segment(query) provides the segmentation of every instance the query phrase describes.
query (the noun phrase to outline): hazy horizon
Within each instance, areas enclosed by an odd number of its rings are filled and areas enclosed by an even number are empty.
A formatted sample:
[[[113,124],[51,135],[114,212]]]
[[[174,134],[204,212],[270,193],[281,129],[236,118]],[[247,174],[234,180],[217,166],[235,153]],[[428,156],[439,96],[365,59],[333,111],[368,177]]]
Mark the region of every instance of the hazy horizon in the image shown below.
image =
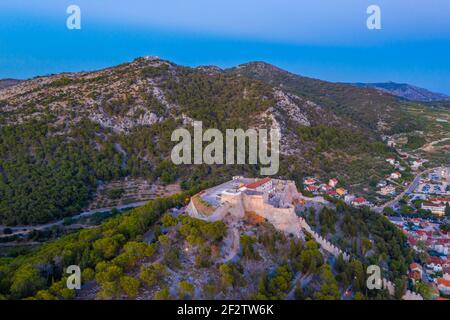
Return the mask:
[[[211,4],[204,0],[195,0],[188,3],[179,0],[159,1],[132,0],[111,4],[104,0],[90,1],[42,0],[37,3],[30,0],[3,0],[0,5],[0,78],[15,78],[22,79],[64,72],[90,71],[119,64],[141,56],[152,55],[186,66],[213,65],[225,68],[251,61],[264,61],[299,75],[335,82],[359,82],[370,83],[387,82],[406,83],[450,96],[450,20],[447,16],[450,11],[450,2],[406,0],[390,1],[344,0],[337,4],[330,0],[324,0],[319,3],[308,1],[269,0],[244,2],[235,0]],[[82,30],[68,30],[66,26],[66,8],[73,3],[79,5],[82,13]],[[382,30],[368,30],[366,26],[366,9],[371,4],[380,5],[382,15]]]

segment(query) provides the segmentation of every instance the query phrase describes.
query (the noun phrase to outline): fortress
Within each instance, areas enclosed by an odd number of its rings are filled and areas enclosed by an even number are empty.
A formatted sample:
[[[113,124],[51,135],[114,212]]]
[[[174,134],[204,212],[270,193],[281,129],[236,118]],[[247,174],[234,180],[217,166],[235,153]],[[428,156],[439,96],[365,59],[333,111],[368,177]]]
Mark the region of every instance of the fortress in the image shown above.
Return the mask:
[[[345,261],[350,261],[350,255],[328,241],[313,230],[306,221],[295,213],[295,206],[303,201],[304,197],[299,193],[293,181],[267,178],[261,179],[252,179],[235,176],[232,180],[220,185],[206,190],[192,197],[187,207],[187,211],[190,216],[207,221],[215,221],[222,220],[228,216],[240,220],[245,218],[246,213],[252,212],[266,219],[277,229],[298,237],[303,237],[303,232],[308,232],[311,236],[320,246],[325,251],[336,257],[341,255]],[[420,294],[407,290],[402,299],[407,300],[424,300]],[[395,289],[394,284],[386,279],[382,279],[384,288],[393,296]]]
[[[294,235],[298,237],[302,236],[302,228],[298,217],[295,212],[295,204],[301,202],[301,195],[297,190],[294,181],[267,178],[261,179],[251,179],[240,177],[234,177],[233,180],[205,191],[192,197],[187,209],[188,212],[191,216],[206,220],[213,221],[221,220],[228,214],[238,219],[243,219],[246,213],[254,213],[266,219],[278,229]]]

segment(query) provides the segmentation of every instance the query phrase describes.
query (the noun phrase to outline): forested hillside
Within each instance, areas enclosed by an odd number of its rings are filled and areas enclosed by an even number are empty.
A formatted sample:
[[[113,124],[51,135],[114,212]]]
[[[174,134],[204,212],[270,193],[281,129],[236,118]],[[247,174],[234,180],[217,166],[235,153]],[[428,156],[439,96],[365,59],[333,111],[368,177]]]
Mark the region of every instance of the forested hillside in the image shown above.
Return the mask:
[[[174,166],[168,158],[173,144],[169,139],[173,130],[181,125],[189,128],[193,120],[203,121],[204,128],[262,128],[279,127],[282,133],[280,176],[300,181],[303,176],[313,174],[320,176],[336,175],[348,183],[359,183],[387,169],[383,158],[391,152],[381,142],[380,135],[386,132],[420,129],[420,118],[413,119],[401,109],[400,103],[396,99],[369,89],[363,89],[295,76],[265,64],[253,63],[226,71],[213,67],[186,68],[154,57],[146,57],[114,67],[93,72],[74,73],[35,78],[0,90],[0,225],[33,224],[58,219],[79,211],[85,207],[99,183],[127,177],[144,177],[152,181],[167,183],[178,181],[185,190],[190,188],[202,181],[223,179],[234,174],[258,175],[258,166]]]
[[[349,84],[337,83],[333,83],[301,76],[285,71],[274,66],[263,62],[252,62],[228,69],[226,73],[245,76],[251,78],[260,80],[271,85],[280,87],[288,92],[304,97],[317,103],[327,109],[331,110],[341,117],[346,121],[353,123],[367,133],[395,133],[421,129],[421,124],[420,119],[416,119],[410,115],[401,108],[401,103],[398,99],[391,95],[383,93],[371,88],[358,88]]]
[[[326,208],[316,214],[311,211],[305,213],[306,218],[325,236],[339,242],[353,257],[350,262],[345,262],[340,255],[337,259],[325,253],[307,233],[302,240],[282,233],[265,221],[257,223],[246,220],[242,224],[248,231],[239,236],[241,249],[234,261],[223,261],[224,237],[227,231],[227,225],[221,221],[207,222],[184,215],[174,216],[167,211],[171,208],[183,205],[187,197],[209,186],[199,183],[198,188],[164,199],[156,199],[141,207],[107,220],[100,226],[79,231],[43,245],[30,253],[13,258],[0,258],[0,298],[17,299],[187,299],[309,299],[342,299],[350,285],[353,299],[385,299],[389,297],[384,290],[367,290],[365,269],[370,263],[381,264],[385,278],[392,279],[404,274],[411,257],[403,235],[383,217],[364,209],[352,209],[344,205],[339,205],[336,211]],[[82,270],[82,290],[71,290],[66,287],[67,274],[63,272],[68,266],[78,264]],[[335,225],[341,230],[348,243],[343,242]],[[315,225],[314,220],[321,221]],[[154,235],[150,240],[148,234]]]

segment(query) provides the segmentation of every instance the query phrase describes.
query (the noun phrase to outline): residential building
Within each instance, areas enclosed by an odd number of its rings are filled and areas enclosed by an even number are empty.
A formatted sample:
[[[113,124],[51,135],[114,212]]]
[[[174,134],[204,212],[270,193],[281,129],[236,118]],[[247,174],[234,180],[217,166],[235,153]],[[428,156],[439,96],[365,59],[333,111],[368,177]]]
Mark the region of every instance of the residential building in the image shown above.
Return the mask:
[[[441,293],[442,294],[446,295],[450,295],[450,279],[440,278],[437,279],[437,284],[438,288]]]
[[[344,201],[348,204],[350,204],[355,198],[356,197],[352,194],[348,194],[344,196]]]
[[[383,195],[387,195],[391,194],[391,195],[395,193],[395,187],[392,185],[388,185],[386,186],[381,188],[378,193],[379,193]]]
[[[393,179],[399,179],[401,177],[401,173],[397,171],[392,173],[391,172],[390,178]]]
[[[434,214],[439,216],[443,216],[445,215],[445,211],[446,205],[441,203],[442,204],[438,204],[431,202],[423,202],[421,206],[421,208],[425,210],[429,210]]]
[[[322,186],[320,187],[323,192],[327,192],[333,190],[333,186],[332,186],[328,184],[322,184],[324,185],[320,185]]]
[[[329,180],[328,185],[330,185],[332,187],[336,187],[338,183],[338,180],[335,178],[333,178]]]
[[[310,185],[309,185],[305,187],[305,190],[311,192],[315,194],[318,192],[319,188],[318,186]]]
[[[386,158],[386,161],[392,165],[396,164],[395,163],[395,158]]]
[[[382,180],[377,184],[378,185],[376,186],[381,188],[387,186],[387,181],[383,180]]]
[[[273,187],[273,183],[271,178],[265,177],[267,178],[262,179],[252,183],[250,183],[244,186],[248,189],[257,191],[262,192],[270,191]]]
[[[410,269],[409,276],[413,281],[418,281],[422,279],[423,271],[422,266],[417,263],[411,263],[409,269]]]
[[[317,183],[319,182],[315,179],[311,178],[307,179],[304,180],[304,185],[312,185]]]
[[[359,197],[357,198],[352,201],[352,205],[357,207],[367,205],[368,203],[363,197]]]

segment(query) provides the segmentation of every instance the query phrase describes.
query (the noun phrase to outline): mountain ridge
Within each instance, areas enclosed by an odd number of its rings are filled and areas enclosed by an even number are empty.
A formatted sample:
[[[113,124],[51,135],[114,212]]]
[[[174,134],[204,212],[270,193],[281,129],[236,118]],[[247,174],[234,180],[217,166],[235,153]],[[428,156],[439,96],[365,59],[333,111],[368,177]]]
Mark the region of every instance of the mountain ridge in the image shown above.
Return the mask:
[[[170,160],[171,132],[181,126],[189,127],[193,120],[202,121],[205,128],[216,128],[223,131],[228,128],[279,128],[282,134],[280,157],[280,176],[301,182],[304,175],[328,176],[333,175],[349,183],[361,183],[387,166],[383,158],[390,152],[381,141],[381,136],[394,131],[417,129],[416,119],[404,112],[398,99],[371,89],[363,89],[297,76],[268,64],[252,63],[225,70],[212,66],[194,68],[186,67],[155,57],[143,57],[130,62],[92,72],[69,73],[33,78],[0,91],[0,172],[0,223],[9,224],[41,223],[54,219],[60,219],[80,211],[87,203],[98,184],[127,177],[138,177],[165,183],[180,182],[186,190],[202,181],[228,178],[233,175],[255,176],[260,169],[256,166],[175,166]]]
[[[433,92],[427,89],[419,87],[405,83],[397,83],[389,81],[390,82],[372,83],[353,83],[352,85],[363,88],[373,88],[380,91],[385,92],[404,99],[411,101],[429,102],[442,101],[446,101],[450,100],[450,96],[440,93]]]

